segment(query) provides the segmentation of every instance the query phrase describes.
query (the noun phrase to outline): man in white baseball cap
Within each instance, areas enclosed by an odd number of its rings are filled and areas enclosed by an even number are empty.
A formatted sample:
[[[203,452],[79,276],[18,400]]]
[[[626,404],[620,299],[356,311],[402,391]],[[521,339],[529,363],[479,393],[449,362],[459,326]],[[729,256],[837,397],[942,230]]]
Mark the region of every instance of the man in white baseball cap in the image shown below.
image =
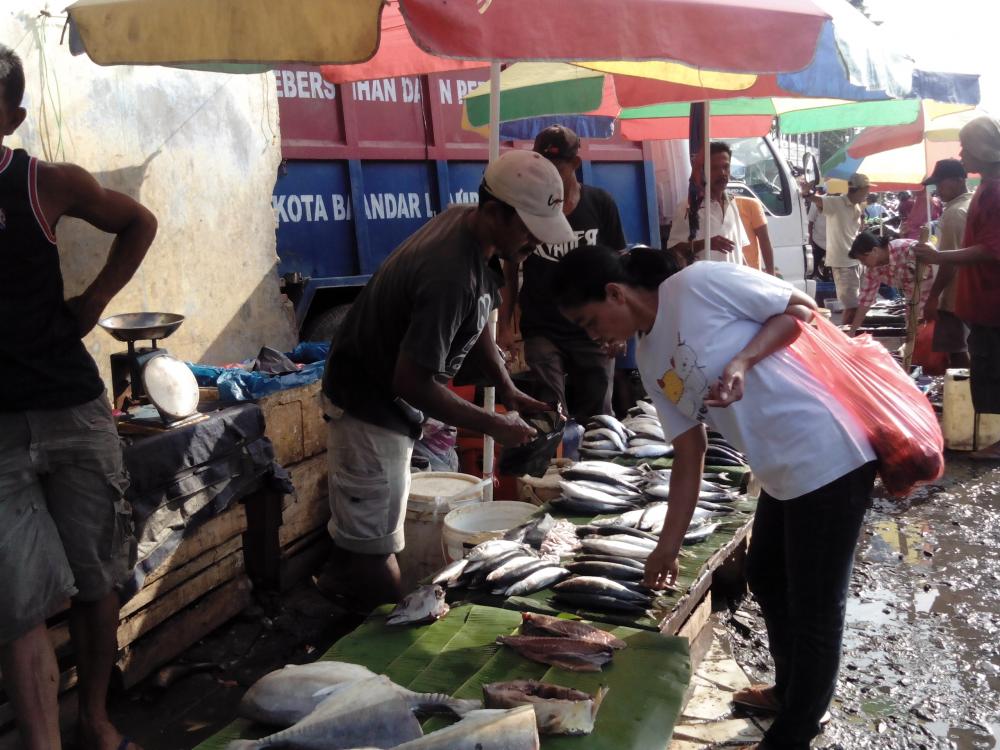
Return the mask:
[[[487,167],[479,192],[479,204],[448,207],[403,242],[382,264],[355,302],[332,343],[323,381],[328,424],[329,497],[332,517],[328,527],[336,549],[324,573],[315,581],[323,592],[350,610],[366,610],[381,603],[398,601],[403,594],[396,554],[404,548],[404,522],[414,440],[420,437],[425,415],[457,427],[493,436],[500,444],[519,445],[536,433],[518,414],[544,411],[552,408],[515,388],[486,323],[490,312],[499,305],[503,281],[497,260],[518,264],[540,242],[568,242],[574,235],[563,213],[563,182],[555,166],[539,155],[528,151],[509,151]],[[509,411],[497,415],[459,397],[446,386],[467,359],[497,391],[497,398]]]

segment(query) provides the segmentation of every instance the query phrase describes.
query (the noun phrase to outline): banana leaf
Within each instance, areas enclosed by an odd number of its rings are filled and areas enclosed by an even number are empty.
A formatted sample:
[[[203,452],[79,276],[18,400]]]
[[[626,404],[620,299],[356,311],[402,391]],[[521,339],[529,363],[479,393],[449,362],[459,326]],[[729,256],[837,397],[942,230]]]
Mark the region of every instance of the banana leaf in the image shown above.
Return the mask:
[[[490,682],[533,678],[592,692],[603,684],[611,688],[599,712],[594,734],[581,738],[545,737],[542,744],[544,750],[572,747],[581,750],[635,750],[666,746],[680,710],[691,672],[686,640],[627,628],[614,629],[615,634],[626,641],[629,648],[616,652],[613,662],[600,673],[576,673],[536,664],[495,643],[497,636],[515,632],[521,621],[519,612],[475,605],[455,607],[445,618],[428,625],[409,628],[392,628],[383,623],[388,606],[375,612],[360,627],[336,643],[323,657],[362,664],[413,690],[443,692],[460,697],[481,698],[481,684]],[[239,720],[199,746],[196,750],[224,750],[231,739],[262,736],[266,730]],[[445,725],[440,718],[425,721],[425,732]]]

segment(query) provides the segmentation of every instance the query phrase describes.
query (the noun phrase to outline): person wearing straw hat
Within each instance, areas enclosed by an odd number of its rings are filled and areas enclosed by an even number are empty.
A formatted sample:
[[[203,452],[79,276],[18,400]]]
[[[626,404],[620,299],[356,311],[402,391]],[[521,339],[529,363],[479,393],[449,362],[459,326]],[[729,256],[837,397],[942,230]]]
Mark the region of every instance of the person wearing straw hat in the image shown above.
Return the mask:
[[[1000,414],[1000,120],[985,115],[970,121],[960,130],[961,160],[967,172],[980,173],[982,180],[970,203],[962,248],[939,251],[931,244],[919,244],[914,251],[919,262],[940,265],[944,268],[957,268],[957,297],[954,313],[969,326],[968,346],[971,364],[971,385],[973,405],[977,414]],[[971,453],[970,458],[1000,462],[1000,441]]]
[[[404,548],[404,523],[414,439],[419,438],[425,413],[447,424],[490,435],[503,445],[516,445],[529,441],[536,431],[517,415],[550,410],[550,406],[527,396],[513,385],[487,324],[491,310],[498,306],[501,280],[496,257],[517,265],[538,242],[567,242],[574,235],[562,211],[563,182],[556,168],[541,155],[516,149],[502,155],[485,169],[477,205],[452,206],[429,221],[388,256],[354,303],[329,353],[322,389],[327,399],[330,524],[335,550],[329,565],[315,582],[323,593],[358,611],[398,599],[403,595],[396,554]],[[497,390],[498,400],[512,411],[494,414],[455,395],[446,385],[468,359]]]
[[[870,189],[869,177],[857,172],[848,179],[848,194],[821,197],[816,195],[810,196],[817,208],[827,219],[826,234],[827,240],[825,265],[832,271],[838,301],[844,306],[842,318],[843,323],[852,323],[859,304],[858,297],[861,283],[862,269],[858,261],[851,258],[849,254],[855,238],[864,226],[864,212],[862,206],[865,202]]]
[[[934,322],[933,351],[948,354],[950,366],[954,368],[968,368],[970,364],[967,341],[969,328],[954,314],[957,288],[956,277],[958,267],[954,265],[942,265],[939,270],[924,307],[924,319]],[[962,247],[969,206],[973,195],[967,188],[967,173],[959,159],[944,159],[937,162],[931,175],[924,181],[924,185],[934,185],[946,206],[938,224],[940,238],[938,246],[941,251],[955,250]]]

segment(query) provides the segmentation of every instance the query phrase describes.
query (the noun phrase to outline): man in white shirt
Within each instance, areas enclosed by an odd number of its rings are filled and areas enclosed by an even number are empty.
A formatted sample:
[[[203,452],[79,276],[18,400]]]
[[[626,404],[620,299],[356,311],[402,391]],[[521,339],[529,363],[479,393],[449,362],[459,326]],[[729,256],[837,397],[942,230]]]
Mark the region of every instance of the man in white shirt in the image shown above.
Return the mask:
[[[734,200],[727,194],[726,189],[730,178],[731,148],[724,142],[711,142],[709,152],[711,169],[710,202],[712,236],[706,252],[703,224],[704,219],[703,198],[698,200],[695,206],[686,200],[680,203],[676,209],[668,241],[668,248],[690,262],[701,260],[709,260],[744,264],[742,250],[749,242]],[[700,183],[703,170],[701,158],[696,157],[692,177],[696,183]]]
[[[832,272],[838,299],[844,307],[842,321],[852,321],[859,304],[859,294],[862,270],[858,261],[848,256],[855,238],[863,228],[863,207],[870,189],[870,180],[865,174],[855,173],[848,181],[848,194],[822,197],[811,196],[819,211],[827,217],[826,231],[827,249],[826,263]]]

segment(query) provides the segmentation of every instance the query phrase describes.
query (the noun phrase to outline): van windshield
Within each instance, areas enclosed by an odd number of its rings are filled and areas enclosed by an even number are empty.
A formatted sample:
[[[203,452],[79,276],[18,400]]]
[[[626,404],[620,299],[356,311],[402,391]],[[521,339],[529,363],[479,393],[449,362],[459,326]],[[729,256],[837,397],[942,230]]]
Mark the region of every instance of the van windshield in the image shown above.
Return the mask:
[[[791,195],[787,181],[774,153],[763,138],[749,138],[726,141],[732,149],[731,176],[730,192],[755,197],[760,200],[770,214],[781,216],[791,215],[792,211]],[[741,183],[740,189],[733,189],[732,183]]]

